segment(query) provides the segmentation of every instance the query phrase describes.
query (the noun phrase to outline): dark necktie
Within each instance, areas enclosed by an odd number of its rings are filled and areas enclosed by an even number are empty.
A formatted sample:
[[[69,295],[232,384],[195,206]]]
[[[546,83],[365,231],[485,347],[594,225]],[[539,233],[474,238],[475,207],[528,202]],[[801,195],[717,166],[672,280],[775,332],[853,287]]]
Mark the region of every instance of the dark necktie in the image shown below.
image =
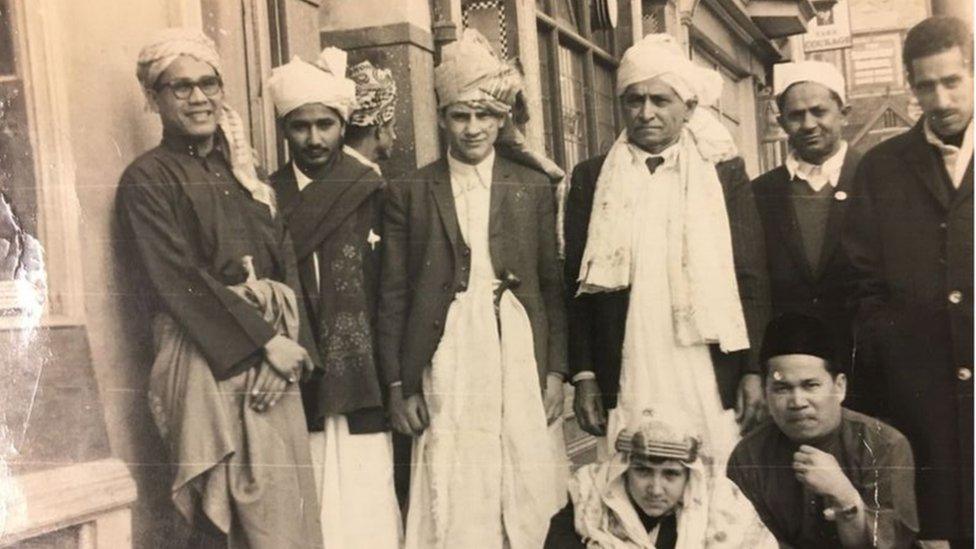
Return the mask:
[[[654,174],[657,169],[664,163],[664,158],[659,156],[649,156],[646,160],[646,164],[650,173],[650,174]]]

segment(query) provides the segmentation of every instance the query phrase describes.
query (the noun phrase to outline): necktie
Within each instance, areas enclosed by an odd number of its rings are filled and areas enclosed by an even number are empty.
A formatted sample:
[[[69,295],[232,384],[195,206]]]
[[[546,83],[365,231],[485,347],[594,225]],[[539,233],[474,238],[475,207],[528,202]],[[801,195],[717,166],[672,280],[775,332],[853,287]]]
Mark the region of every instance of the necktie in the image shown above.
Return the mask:
[[[646,159],[646,164],[650,173],[650,174],[654,174],[658,167],[660,167],[664,162],[664,158],[659,156],[651,156]]]

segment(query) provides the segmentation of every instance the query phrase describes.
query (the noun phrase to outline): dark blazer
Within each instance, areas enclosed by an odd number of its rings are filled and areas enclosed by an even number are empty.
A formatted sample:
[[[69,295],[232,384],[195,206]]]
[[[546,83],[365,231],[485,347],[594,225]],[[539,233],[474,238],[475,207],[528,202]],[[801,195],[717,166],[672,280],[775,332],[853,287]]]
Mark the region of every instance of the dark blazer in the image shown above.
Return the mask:
[[[922,539],[973,537],[973,410],[972,406],[973,326],[973,166],[971,158],[962,187],[954,190],[937,150],[926,142],[921,122],[909,131],[879,144],[865,155],[858,170],[842,244],[852,266],[852,289],[856,308],[855,333],[855,367],[876,380],[878,415],[889,419],[911,441],[918,466],[917,487]]]
[[[785,166],[781,166],[764,174],[753,181],[753,188],[763,228],[771,294],[773,316],[785,313],[801,313],[820,318],[833,331],[839,355],[844,367],[850,365],[851,336],[846,263],[840,244],[841,234],[847,212],[854,174],[862,157],[850,147],[845,156],[828,217],[819,264],[815,271],[808,262],[793,203],[793,182]]]
[[[594,371],[607,408],[615,408],[619,389],[621,358],[630,290],[576,296],[579,270],[585,248],[596,183],[606,155],[585,160],[574,169],[568,194],[564,218],[566,296],[569,336],[569,364],[571,375],[584,371]],[[758,350],[761,336],[769,317],[769,293],[763,235],[750,182],[742,158],[736,158],[716,165],[729,215],[736,275],[751,346],[749,350],[726,354],[721,352],[716,344],[711,347],[713,362],[723,406],[730,409],[735,405],[738,383],[744,373],[759,373]]]
[[[389,185],[385,199],[383,263],[378,331],[382,373],[386,383],[401,381],[404,395],[420,394],[422,370],[429,365],[442,336],[448,309],[456,293],[467,289],[470,265],[470,251],[459,230],[447,160],[442,158]],[[525,308],[532,327],[536,358],[541,384],[547,372],[566,373],[566,333],[562,278],[557,255],[554,193],[548,179],[541,174],[496,155],[491,185],[489,235],[490,256],[497,276],[502,280],[509,272],[521,281],[512,292]]]

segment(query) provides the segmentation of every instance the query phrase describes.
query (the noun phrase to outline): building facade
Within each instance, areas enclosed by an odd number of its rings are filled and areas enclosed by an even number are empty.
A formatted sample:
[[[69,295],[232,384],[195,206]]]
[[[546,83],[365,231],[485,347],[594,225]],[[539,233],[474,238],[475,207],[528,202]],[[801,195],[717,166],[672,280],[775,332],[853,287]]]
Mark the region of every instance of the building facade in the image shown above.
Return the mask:
[[[0,435],[0,544],[34,538],[44,547],[180,547],[184,533],[169,503],[169,470],[146,403],[146,386],[153,355],[148,319],[132,284],[134,257],[118,226],[115,204],[116,184],[126,165],[161,139],[158,116],[148,111],[134,74],[136,57],[148,34],[168,26],[200,27],[217,42],[222,57],[228,101],[243,115],[262,163],[271,170],[286,158],[264,83],[272,68],[297,55],[311,60],[325,44],[349,50],[352,61],[367,58],[393,70],[400,92],[397,115],[399,141],[384,169],[391,178],[438,158],[441,153],[432,76],[439,49],[467,25],[481,30],[505,57],[518,57],[524,70],[531,119],[526,127],[529,142],[568,169],[584,158],[605,152],[622,125],[613,95],[615,66],[623,50],[649,31],[676,35],[695,61],[719,70],[727,82],[716,111],[735,136],[752,176],[776,164],[782,147],[769,123],[767,92],[771,65],[791,56],[789,36],[804,32],[815,11],[807,0],[195,0],[154,0],[62,2],[58,0],[0,0],[0,261],[0,267],[24,257],[17,246],[35,236],[45,250],[44,308],[38,314],[17,300],[18,276],[0,274],[0,355],[4,356],[3,420]],[[593,443],[575,429],[568,413],[566,427],[569,450],[576,461],[587,460]]]

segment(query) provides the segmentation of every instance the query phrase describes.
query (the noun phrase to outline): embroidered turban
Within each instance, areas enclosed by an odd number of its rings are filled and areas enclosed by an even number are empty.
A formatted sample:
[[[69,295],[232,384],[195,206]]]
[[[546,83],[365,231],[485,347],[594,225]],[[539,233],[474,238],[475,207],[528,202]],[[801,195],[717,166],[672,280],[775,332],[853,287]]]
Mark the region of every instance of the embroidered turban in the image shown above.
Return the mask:
[[[296,56],[288,63],[273,69],[267,85],[278,116],[283,117],[299,107],[312,103],[319,103],[336,110],[344,121],[348,121],[352,112],[356,105],[356,94],[355,83],[346,77],[347,53],[332,46],[323,50],[315,64],[309,63]]]
[[[698,65],[689,59],[672,36],[663,34],[648,34],[624,53],[617,71],[617,83],[616,92],[619,97],[632,84],[653,78],[660,78],[673,88],[683,101],[697,99],[699,105],[708,106],[713,105],[720,96],[722,88],[722,77],[715,71]]]
[[[794,84],[805,82],[813,82],[821,85],[836,93],[840,97],[842,104],[847,104],[845,79],[838,69],[831,63],[820,61],[809,60],[805,61],[778,64],[774,65],[773,84],[774,94],[778,97]]]
[[[144,91],[148,92],[155,86],[159,77],[171,63],[181,56],[188,56],[211,65],[219,76],[221,72],[219,55],[214,43],[211,39],[199,31],[185,28],[167,28],[155,34],[152,38],[141,50],[138,57],[136,75]]]
[[[435,69],[435,86],[439,102],[438,106],[442,108],[455,103],[464,103],[488,109],[499,114],[509,113],[522,86],[521,76],[513,65],[502,60],[496,55],[488,41],[478,31],[469,28],[464,30],[460,39],[443,47],[441,63]]]
[[[357,126],[375,126],[385,124],[394,118],[397,93],[396,83],[390,70],[376,67],[368,61],[363,61],[349,69],[348,77],[355,83],[357,108],[351,116],[350,124]]]

